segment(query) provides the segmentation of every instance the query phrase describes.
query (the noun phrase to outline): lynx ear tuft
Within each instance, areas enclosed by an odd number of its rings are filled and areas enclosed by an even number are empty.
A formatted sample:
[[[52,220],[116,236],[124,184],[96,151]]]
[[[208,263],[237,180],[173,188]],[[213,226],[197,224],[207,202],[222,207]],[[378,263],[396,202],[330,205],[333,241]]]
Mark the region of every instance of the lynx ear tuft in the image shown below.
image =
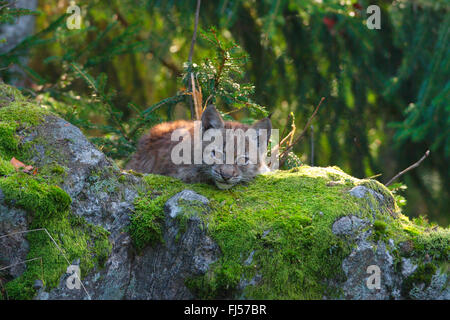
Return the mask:
[[[255,129],[258,133],[259,136],[260,134],[260,130],[262,129],[266,130],[267,138],[267,144],[268,144],[270,139],[272,126],[271,121],[269,118],[266,118],[262,119],[252,125],[251,128]]]
[[[204,131],[205,131],[211,128],[215,129],[219,129],[224,128],[224,122],[221,117],[219,113],[216,109],[214,105],[208,105],[202,114],[202,127]]]

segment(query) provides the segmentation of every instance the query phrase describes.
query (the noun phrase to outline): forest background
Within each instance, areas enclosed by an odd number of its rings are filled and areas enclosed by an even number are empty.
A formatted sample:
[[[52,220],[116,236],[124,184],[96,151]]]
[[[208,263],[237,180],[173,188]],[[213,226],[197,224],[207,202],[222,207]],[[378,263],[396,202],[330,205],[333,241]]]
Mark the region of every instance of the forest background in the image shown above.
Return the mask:
[[[225,116],[249,123],[270,113],[273,125],[281,131],[298,135],[307,122],[321,98],[325,98],[301,142],[293,146],[293,162],[321,166],[336,165],[357,178],[373,177],[383,183],[421,158],[429,148],[430,154],[418,167],[399,178],[391,187],[405,213],[412,217],[423,216],[444,226],[449,225],[450,96],[450,6],[446,0],[387,1],[371,0],[223,0],[211,1],[185,0],[153,1],[145,0],[77,1],[53,0],[45,1],[29,0],[30,11],[16,10],[12,1],[0,1],[0,77],[4,82],[12,84],[82,129],[101,150],[123,165],[135,149],[139,135],[160,121],[195,118],[195,105],[192,101],[192,87],[201,93],[202,103],[214,102]],[[370,29],[366,26],[368,5],[379,5],[381,16],[381,29]],[[23,36],[7,37],[19,18],[33,17]],[[80,28],[68,29],[68,21],[75,11],[65,13],[72,4],[80,8]],[[198,26],[194,47],[192,39],[197,19]]]

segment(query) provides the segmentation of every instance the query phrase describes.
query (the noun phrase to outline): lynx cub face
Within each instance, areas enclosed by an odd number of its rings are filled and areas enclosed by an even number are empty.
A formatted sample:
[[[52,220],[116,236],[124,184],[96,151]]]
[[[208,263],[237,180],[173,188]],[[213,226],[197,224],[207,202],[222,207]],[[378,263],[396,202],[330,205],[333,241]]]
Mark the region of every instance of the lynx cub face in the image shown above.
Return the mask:
[[[180,154],[189,154],[192,161],[178,162],[173,159],[173,151],[181,141],[171,137],[175,131],[183,131],[182,140],[189,141],[194,141],[196,132],[194,121],[178,121],[160,124],[152,128],[149,133],[140,140],[137,151],[125,168],[144,173],[152,173],[166,175],[178,178],[189,183],[201,182],[214,184],[220,189],[228,189],[241,182],[250,182],[256,175],[270,171],[265,162],[265,155],[271,132],[271,123],[269,118],[263,119],[250,126],[236,122],[224,122],[220,115],[214,106],[210,105],[203,112],[200,126],[201,138],[200,152],[202,156],[200,162],[194,160],[197,146],[193,145]],[[234,131],[242,135],[232,135]],[[214,147],[210,142],[215,142]]]

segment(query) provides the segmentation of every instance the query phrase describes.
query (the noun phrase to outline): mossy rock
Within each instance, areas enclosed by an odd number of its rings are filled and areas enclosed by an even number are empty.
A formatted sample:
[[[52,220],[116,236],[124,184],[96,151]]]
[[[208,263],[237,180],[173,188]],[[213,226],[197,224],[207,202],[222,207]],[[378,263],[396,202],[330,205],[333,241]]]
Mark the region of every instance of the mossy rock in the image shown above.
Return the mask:
[[[56,286],[67,267],[67,258],[70,262],[76,259],[81,260],[81,269],[82,275],[103,265],[111,247],[108,238],[108,233],[102,228],[91,224],[71,212],[72,197],[61,187],[64,176],[64,170],[56,161],[54,157],[48,157],[46,163],[33,160],[30,151],[37,143],[29,139],[38,128],[44,126],[57,116],[25,97],[16,89],[0,83],[0,181],[1,201],[8,209],[0,211],[0,235],[7,235],[13,231],[21,233],[1,238],[0,256],[7,260],[1,263],[9,266],[13,260],[23,264],[27,260],[25,271],[19,276],[9,280],[4,287],[4,292],[0,295],[0,299],[32,299],[37,293],[33,285],[36,280],[41,280],[48,289]],[[27,225],[20,230],[12,230],[7,227],[17,218],[9,216],[9,212],[18,215],[16,208],[24,209],[27,214]],[[25,246],[29,249],[26,257],[11,257],[11,242],[9,237],[17,239],[20,246]],[[15,169],[10,160],[14,157],[27,165],[31,165],[37,170],[32,172],[24,172],[20,169]],[[22,254],[22,250],[16,250]]]
[[[400,283],[403,277],[397,269],[401,256],[397,247],[400,242],[411,241],[415,244],[412,256],[419,265],[425,259],[432,259],[436,265],[445,266],[449,253],[450,230],[426,225],[418,226],[401,213],[388,189],[375,180],[360,180],[346,174],[337,167],[326,168],[303,166],[287,171],[280,171],[259,177],[247,185],[240,185],[228,191],[218,190],[208,185],[187,185],[173,178],[151,175],[144,177],[148,189],[138,200],[138,209],[132,219],[130,231],[136,245],[141,249],[146,245],[154,246],[163,232],[164,204],[172,196],[183,190],[192,190],[210,200],[208,214],[198,214],[207,226],[207,233],[219,246],[222,254],[219,260],[213,263],[206,274],[187,278],[185,283],[198,298],[300,299],[349,298],[358,296],[346,288],[345,283],[350,281],[342,266],[352,253],[358,252],[358,246],[364,241],[375,253],[371,261],[386,264],[381,256],[395,256],[391,264],[382,266],[386,271],[387,284],[383,294],[372,294],[369,289],[359,294],[361,298],[409,298],[392,292],[400,291],[389,277],[393,277]],[[333,225],[343,217],[353,217],[362,223],[348,234],[333,234]],[[187,217],[192,216],[195,206],[180,203],[179,207],[184,210]],[[363,197],[355,197],[351,191],[361,187],[371,191]],[[152,221],[151,227],[146,230],[147,221]],[[184,225],[180,221],[180,233],[184,230]],[[418,231],[413,235],[410,231],[411,227]],[[364,279],[368,277],[364,268]],[[146,207],[140,207],[145,201]],[[206,211],[200,207],[199,212]]]
[[[40,258],[27,263],[25,271],[20,275],[0,277],[8,280],[5,286],[9,299],[163,299],[223,298],[274,299],[314,299],[333,298],[356,299],[449,299],[448,286],[449,230],[417,220],[412,221],[402,214],[389,190],[375,180],[356,179],[336,167],[310,167],[305,165],[260,176],[250,183],[239,185],[229,190],[219,190],[211,185],[187,184],[170,177],[123,172],[84,137],[80,130],[37,104],[23,97],[17,89],[0,84],[0,207],[27,213],[26,225],[29,230],[46,228],[69,261],[79,260],[84,290],[70,290],[65,283],[67,263],[48,235],[42,232],[31,232],[18,240],[29,244],[26,259]],[[380,289],[371,290],[367,285],[369,265],[378,266],[382,275]],[[36,174],[17,171],[9,163],[11,156],[37,169]],[[43,280],[45,288],[36,290],[33,285],[36,279]],[[11,218],[5,211],[0,211],[0,221]]]

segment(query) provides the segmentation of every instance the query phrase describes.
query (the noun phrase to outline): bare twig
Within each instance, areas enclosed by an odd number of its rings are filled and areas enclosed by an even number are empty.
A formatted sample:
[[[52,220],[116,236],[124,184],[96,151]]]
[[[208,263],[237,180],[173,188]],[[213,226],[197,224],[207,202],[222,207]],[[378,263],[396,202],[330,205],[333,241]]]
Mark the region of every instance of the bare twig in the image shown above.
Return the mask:
[[[15,6],[17,1],[12,1],[12,2],[4,4],[3,6],[0,6],[0,10],[2,10],[6,8],[14,5]]]
[[[314,166],[314,129],[313,125],[310,126],[311,132],[311,166]]]
[[[0,285],[3,290],[4,291],[6,296],[6,300],[10,300],[9,299],[8,293],[6,288],[3,284],[3,280],[0,276]],[[1,294],[1,290],[0,293]],[[0,296],[1,299],[1,295]]]
[[[307,131],[312,121],[316,115],[322,103],[325,99],[323,96],[315,109],[313,113],[306,124],[303,130],[300,134],[282,153],[279,158],[280,160],[280,167],[283,165],[287,158],[288,153],[292,150],[293,146],[299,142],[303,137]]]
[[[202,106],[202,97],[201,88],[202,87],[198,86],[199,90],[196,89],[196,85],[194,81],[194,76],[192,72],[190,75],[191,76],[192,96],[194,103],[195,114],[196,120],[200,120],[201,119],[202,111],[203,111]]]
[[[199,14],[201,2],[201,0],[197,0],[197,3],[195,17],[194,31],[191,43],[190,48],[188,59],[188,61],[191,65],[193,56],[194,48],[196,40],[199,17]]]
[[[40,260],[41,272],[41,277],[43,282],[44,280],[44,273],[42,257],[36,257],[38,258],[33,258],[22,261],[19,262],[11,265],[9,265],[5,267],[0,268],[0,271],[5,270],[6,270],[15,266],[37,260]],[[6,292],[6,287],[5,290]]]
[[[281,137],[285,137],[285,136],[287,129],[287,128],[289,124],[293,118],[294,116],[292,111],[291,113],[289,113],[286,123],[286,124],[283,130]]]
[[[0,67],[0,71],[6,70],[13,66],[13,64],[8,65],[7,67],[1,68]]]
[[[365,178],[363,179],[373,179],[378,177],[382,175],[382,173],[378,173],[380,174],[376,174],[372,176]]]
[[[212,98],[212,95],[209,95],[207,99],[206,99],[203,107],[202,112],[205,110],[208,105],[209,100]]]
[[[385,186],[389,186],[392,182],[404,174],[420,165],[422,161],[428,157],[430,153],[430,150],[427,150],[423,156],[416,162],[407,168],[397,174],[390,180],[385,184]]]

